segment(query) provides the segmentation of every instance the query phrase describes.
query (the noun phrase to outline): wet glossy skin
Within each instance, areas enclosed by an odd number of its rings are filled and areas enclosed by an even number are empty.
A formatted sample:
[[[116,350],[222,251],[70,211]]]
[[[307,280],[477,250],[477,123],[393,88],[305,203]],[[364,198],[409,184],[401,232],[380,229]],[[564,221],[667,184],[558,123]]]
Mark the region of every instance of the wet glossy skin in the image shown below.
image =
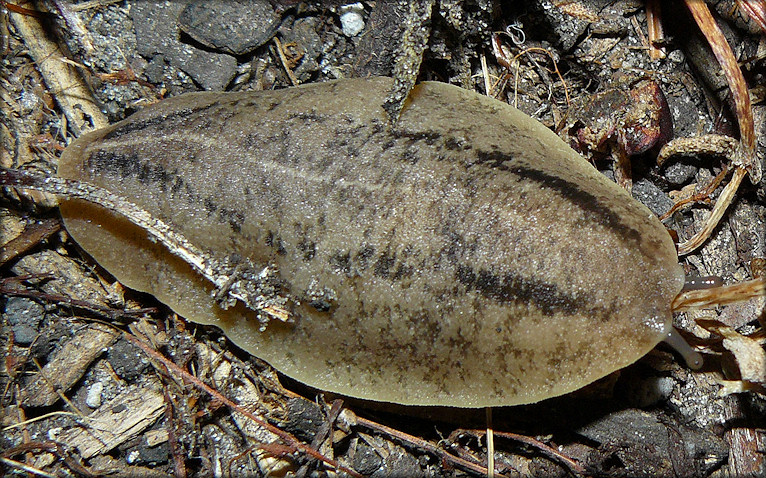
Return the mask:
[[[684,283],[671,238],[652,213],[600,174],[544,126],[504,103],[449,85],[427,82],[414,89],[395,128],[381,107],[393,80],[377,78],[340,81],[270,92],[190,94],[167,100],[111,127],[79,138],[62,156],[58,174],[103,187],[130,200],[172,226],[213,258],[245,257],[275,270],[293,322],[270,321],[262,332],[254,313],[240,306],[223,311],[210,296],[212,286],[132,224],[94,205],[66,200],[61,209],[70,233],[97,261],[129,287],[148,292],[188,319],[221,327],[235,343],[291,377],[318,388],[366,399],[414,405],[493,406],[529,403],[570,392],[637,360],[664,338],[671,326],[670,303]]]

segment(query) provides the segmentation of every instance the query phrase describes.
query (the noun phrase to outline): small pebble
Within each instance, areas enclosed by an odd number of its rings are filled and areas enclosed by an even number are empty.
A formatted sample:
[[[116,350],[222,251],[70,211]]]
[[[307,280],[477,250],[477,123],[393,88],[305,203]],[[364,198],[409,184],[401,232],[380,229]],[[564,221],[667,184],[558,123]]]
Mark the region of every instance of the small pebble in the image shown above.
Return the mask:
[[[129,452],[126,457],[126,462],[129,464],[133,464],[138,460],[140,456],[140,452],[138,450],[134,450],[130,452]]]
[[[682,185],[691,181],[695,176],[699,168],[693,165],[680,162],[674,162],[667,166],[665,175],[668,181],[674,185]]]
[[[640,179],[634,183],[632,193],[633,197],[645,204],[648,208],[658,216],[663,214],[673,206],[673,202],[665,193],[652,183],[645,179]]]
[[[364,29],[365,25],[363,16],[364,12],[363,4],[359,3],[354,3],[341,6],[339,10],[340,14],[340,18],[343,34],[349,37],[352,37],[357,35]]]
[[[103,382],[96,382],[88,389],[85,401],[88,407],[92,408],[96,408],[100,407],[102,399],[102,395],[104,387]]]
[[[49,440],[54,441],[58,440],[60,435],[62,431],[62,427],[53,427],[55,428],[50,428],[47,432],[47,436]]]
[[[35,339],[38,335],[40,322],[44,316],[44,307],[28,298],[12,297],[7,300],[4,315],[14,334],[14,342],[20,346],[29,346]]]

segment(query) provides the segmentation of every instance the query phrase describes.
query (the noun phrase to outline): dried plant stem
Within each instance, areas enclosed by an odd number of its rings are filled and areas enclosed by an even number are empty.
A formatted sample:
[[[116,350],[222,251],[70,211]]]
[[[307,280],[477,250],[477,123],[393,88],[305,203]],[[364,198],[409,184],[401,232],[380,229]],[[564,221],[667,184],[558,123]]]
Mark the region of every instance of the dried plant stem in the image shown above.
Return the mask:
[[[295,449],[325,463],[336,470],[344,472],[356,478],[364,478],[359,473],[340,464],[336,461],[326,457],[316,450],[304,444],[291,434],[257,417],[220,393],[196,377],[190,374],[155,350],[148,344],[127,333],[123,337],[140,348],[152,358],[161,362],[170,371],[182,377],[190,382],[199,389],[207,393],[215,399],[246,417],[279,437]]]
[[[722,69],[732,94],[739,124],[740,134],[743,150],[743,165],[751,175],[751,180],[755,183],[759,182],[761,174],[760,165],[756,160],[755,154],[756,142],[751,102],[746,82],[735,57],[726,39],[712,15],[706,3],[698,0],[686,0],[686,4],[709,44]]]
[[[20,170],[0,169],[0,186],[6,186],[32,189],[63,196],[69,199],[81,199],[97,205],[113,213],[121,215],[146,232],[148,237],[166,247],[170,252],[183,260],[215,287],[215,299],[223,309],[239,301],[252,310],[263,313],[270,318],[286,321],[290,319],[289,314],[277,305],[264,302],[260,297],[257,280],[268,268],[259,271],[257,266],[246,259],[232,260],[228,258],[218,259],[194,245],[183,235],[175,231],[171,226],[140,207],[102,188],[79,181],[53,177],[46,177]]]
[[[709,308],[747,301],[757,297],[766,297],[766,278],[761,277],[751,280],[734,284],[706,289],[691,290],[683,292],[677,296],[673,302],[672,307],[674,312],[679,312],[688,310]]]
[[[688,254],[692,252],[702,245],[706,239],[710,236],[722,217],[727,208],[731,203],[743,179],[747,173],[744,168],[738,167],[734,172],[731,180],[725,187],[712,210],[710,216],[705,220],[701,229],[689,239],[678,246],[678,252],[679,256]]]

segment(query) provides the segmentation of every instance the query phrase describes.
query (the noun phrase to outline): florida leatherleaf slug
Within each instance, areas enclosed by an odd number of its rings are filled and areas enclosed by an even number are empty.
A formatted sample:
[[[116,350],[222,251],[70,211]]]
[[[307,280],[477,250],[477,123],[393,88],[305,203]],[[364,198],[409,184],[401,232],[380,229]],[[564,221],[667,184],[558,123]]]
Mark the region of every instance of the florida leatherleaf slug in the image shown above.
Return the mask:
[[[530,403],[575,390],[642,357],[671,331],[671,302],[685,282],[671,239],[654,214],[600,174],[544,126],[504,103],[447,84],[427,82],[416,86],[393,128],[382,105],[393,83],[389,78],[338,81],[268,92],[190,94],[166,100],[108,128],[85,135],[72,144],[61,157],[58,175],[100,187],[132,202],[174,230],[214,262],[254,264],[273,272],[269,282],[283,302],[262,329],[255,313],[239,304],[224,310],[214,299],[214,286],[137,226],[93,203],[69,199],[61,205],[68,231],[88,252],[125,285],[151,294],[191,321],[220,326],[234,342],[291,377],[318,388],[367,399],[407,404],[476,407]]]

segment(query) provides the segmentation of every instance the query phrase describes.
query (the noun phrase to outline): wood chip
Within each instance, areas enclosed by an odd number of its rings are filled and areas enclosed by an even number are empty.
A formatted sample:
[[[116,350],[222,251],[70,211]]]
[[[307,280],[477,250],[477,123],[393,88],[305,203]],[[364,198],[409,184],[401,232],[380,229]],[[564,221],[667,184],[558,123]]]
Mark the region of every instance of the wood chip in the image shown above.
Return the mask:
[[[160,444],[164,443],[168,441],[169,437],[168,431],[165,429],[156,430],[150,431],[146,433],[146,445],[149,447],[154,447]]]
[[[50,90],[55,93],[55,97],[66,117],[70,126],[79,134],[94,129],[102,128],[108,125],[108,120],[92,97],[88,87],[75,67],[67,61],[63,61],[66,57],[56,44],[37,18],[21,15],[12,15],[11,19],[18,32],[22,36],[31,56]]]
[[[23,405],[27,407],[37,407],[53,405],[60,398],[59,393],[64,393],[82,378],[90,363],[103,353],[104,349],[116,341],[120,334],[113,329],[103,324],[91,324],[85,327],[56,351],[51,361],[46,364],[36,379],[24,388],[21,396]]]
[[[87,459],[99,454],[108,452],[126,441],[135,437],[150,426],[164,413],[165,405],[163,396],[157,383],[149,382],[142,384],[129,386],[117,397],[93,412],[84,424],[84,428],[74,428],[64,431],[60,436],[60,441],[68,446],[77,448],[83,458]]]
[[[32,274],[50,274],[56,279],[47,281],[38,286],[42,291],[49,294],[56,294],[74,298],[102,307],[110,307],[109,295],[102,284],[88,271],[69,258],[63,256],[55,251],[46,249],[23,257],[16,262],[10,270],[15,274],[21,276]]]

